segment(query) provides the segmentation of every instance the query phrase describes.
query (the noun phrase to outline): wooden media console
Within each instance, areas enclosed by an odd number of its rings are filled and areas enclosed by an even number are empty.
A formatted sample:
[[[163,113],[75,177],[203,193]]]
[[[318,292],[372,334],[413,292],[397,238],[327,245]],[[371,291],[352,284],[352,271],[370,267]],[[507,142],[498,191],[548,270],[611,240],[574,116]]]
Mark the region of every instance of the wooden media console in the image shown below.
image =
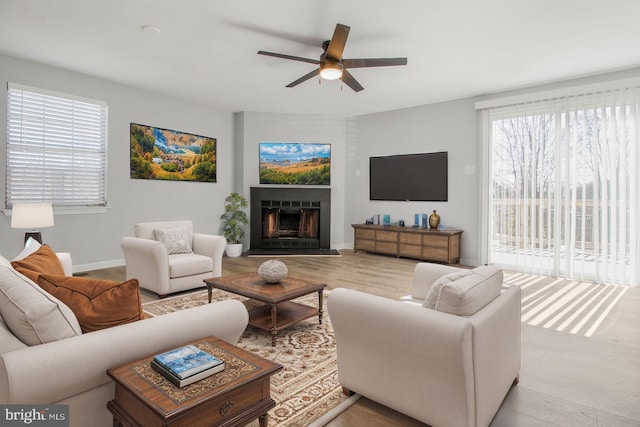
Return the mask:
[[[460,257],[461,230],[434,230],[423,228],[388,226],[361,224],[353,224],[354,232],[354,250],[430,261],[441,262],[450,264],[459,263]]]

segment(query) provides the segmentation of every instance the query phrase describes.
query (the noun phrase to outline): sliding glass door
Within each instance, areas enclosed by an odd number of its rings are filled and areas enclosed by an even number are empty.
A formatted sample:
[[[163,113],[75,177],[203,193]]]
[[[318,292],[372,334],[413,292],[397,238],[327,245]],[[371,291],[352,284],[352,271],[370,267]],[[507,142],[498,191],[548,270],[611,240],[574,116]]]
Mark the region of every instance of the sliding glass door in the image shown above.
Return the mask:
[[[640,109],[638,88],[625,88],[482,109],[483,134],[487,171],[485,175],[487,187],[485,216],[487,229],[485,234],[487,261],[522,271],[615,283],[638,284],[638,235],[639,211],[638,182]]]

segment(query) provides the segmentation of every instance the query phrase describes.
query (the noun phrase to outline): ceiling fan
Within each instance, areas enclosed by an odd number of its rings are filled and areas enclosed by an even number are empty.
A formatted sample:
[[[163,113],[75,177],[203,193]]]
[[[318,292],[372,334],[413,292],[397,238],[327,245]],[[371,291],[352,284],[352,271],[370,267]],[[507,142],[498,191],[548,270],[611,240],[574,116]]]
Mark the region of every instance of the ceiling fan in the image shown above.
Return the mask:
[[[348,70],[351,68],[359,68],[404,65],[407,65],[407,58],[373,58],[345,59],[342,57],[350,29],[350,27],[342,24],[337,24],[333,35],[331,39],[322,43],[323,52],[318,60],[264,51],[257,51],[258,54],[263,55],[315,64],[318,68],[290,83],[285,87],[293,87],[318,75],[325,79],[330,80],[340,79],[348,86],[356,92],[358,92],[364,89]]]

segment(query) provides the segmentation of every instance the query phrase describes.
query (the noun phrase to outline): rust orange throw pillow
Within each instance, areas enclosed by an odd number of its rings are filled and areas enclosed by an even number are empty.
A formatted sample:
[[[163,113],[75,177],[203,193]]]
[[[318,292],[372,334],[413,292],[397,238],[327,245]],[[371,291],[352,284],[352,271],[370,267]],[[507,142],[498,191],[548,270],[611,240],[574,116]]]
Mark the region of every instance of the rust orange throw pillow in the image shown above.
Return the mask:
[[[38,283],[43,289],[63,302],[74,312],[84,333],[107,328],[140,320],[145,318],[141,305],[138,279],[131,279],[121,283],[87,277],[65,276],[46,274],[41,274],[38,279]]]
[[[64,269],[59,259],[53,250],[46,244],[41,246],[35,251],[23,259],[11,262],[12,267],[36,283],[38,282],[38,276],[43,273],[57,275],[64,275]]]

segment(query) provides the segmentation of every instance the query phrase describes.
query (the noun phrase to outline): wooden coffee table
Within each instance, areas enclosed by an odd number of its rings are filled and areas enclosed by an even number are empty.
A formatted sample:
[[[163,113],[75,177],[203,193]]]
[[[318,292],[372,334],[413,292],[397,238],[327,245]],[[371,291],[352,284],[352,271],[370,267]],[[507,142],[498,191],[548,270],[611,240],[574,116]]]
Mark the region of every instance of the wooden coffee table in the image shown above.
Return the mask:
[[[252,299],[264,304],[249,310],[250,319],[249,324],[263,330],[270,332],[272,337],[272,346],[276,345],[278,331],[304,320],[317,315],[320,323],[322,325],[323,309],[323,291],[327,284],[310,281],[294,276],[289,276],[275,284],[266,283],[257,273],[242,273],[213,278],[203,280],[207,284],[209,304],[211,300],[213,287]],[[291,301],[296,298],[310,294],[318,291],[318,308]]]
[[[150,366],[153,355],[117,368],[108,370],[107,374],[115,380],[115,398],[108,403],[107,407],[114,417],[113,427],[127,426],[243,426],[258,418],[261,427],[267,427],[267,412],[276,405],[270,394],[270,376],[282,369],[281,365],[273,363],[215,337],[207,337],[190,343],[203,350],[212,354],[225,362],[225,370],[181,388],[177,387]]]

